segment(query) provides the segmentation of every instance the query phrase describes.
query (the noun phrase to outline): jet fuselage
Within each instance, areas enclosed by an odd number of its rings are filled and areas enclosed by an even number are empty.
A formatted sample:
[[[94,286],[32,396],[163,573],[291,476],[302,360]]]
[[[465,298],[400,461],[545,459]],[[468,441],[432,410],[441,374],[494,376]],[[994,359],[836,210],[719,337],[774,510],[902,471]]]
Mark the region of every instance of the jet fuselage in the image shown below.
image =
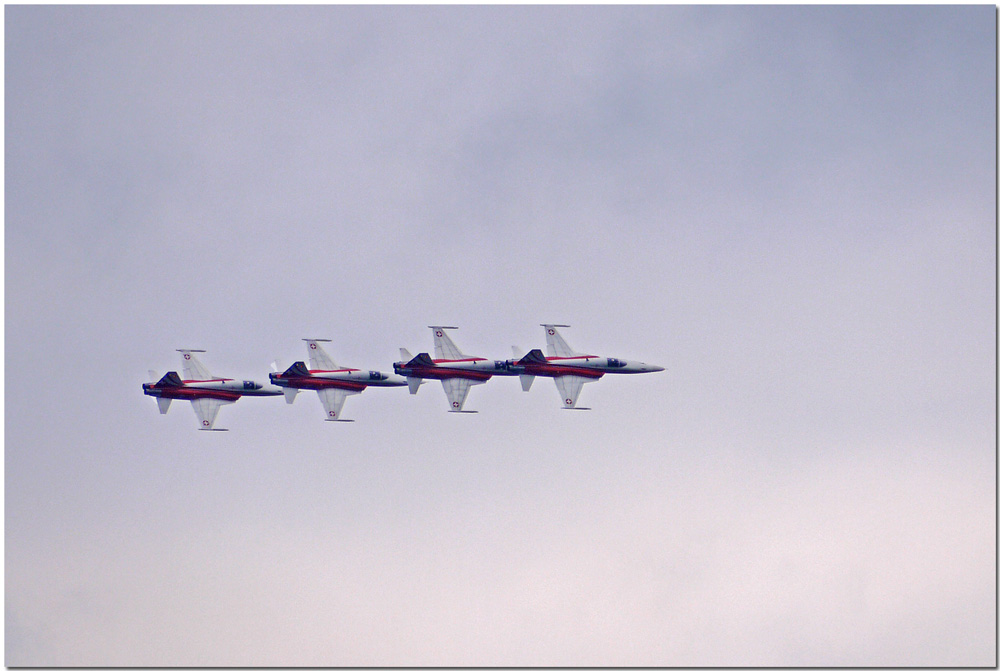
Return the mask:
[[[203,380],[183,380],[174,372],[166,374],[158,383],[146,383],[142,385],[144,394],[156,397],[190,400],[201,398],[210,398],[228,401],[234,401],[243,396],[273,396],[282,394],[282,390],[270,385],[265,385],[249,380],[242,381],[226,378]]]
[[[479,357],[469,357],[461,359],[431,359],[429,355],[423,353],[407,362],[400,361],[393,364],[394,371],[400,376],[434,379],[465,379],[477,381],[487,381],[494,375],[516,375],[507,369],[507,361],[491,360]]]
[[[607,373],[622,374],[631,374],[664,371],[663,367],[637,362],[627,362],[618,358],[583,355],[559,357],[555,356],[546,357],[538,350],[533,350],[528,355],[518,360],[509,360],[507,368],[514,374],[553,377],[569,375],[598,379]]]
[[[407,383],[405,379],[397,375],[382,373],[378,371],[364,371],[360,369],[342,368],[334,370],[308,369],[303,362],[297,362],[284,373],[270,373],[272,383],[281,387],[312,390],[329,389],[340,389],[352,391],[361,391],[370,386],[380,386],[384,387],[405,386]]]

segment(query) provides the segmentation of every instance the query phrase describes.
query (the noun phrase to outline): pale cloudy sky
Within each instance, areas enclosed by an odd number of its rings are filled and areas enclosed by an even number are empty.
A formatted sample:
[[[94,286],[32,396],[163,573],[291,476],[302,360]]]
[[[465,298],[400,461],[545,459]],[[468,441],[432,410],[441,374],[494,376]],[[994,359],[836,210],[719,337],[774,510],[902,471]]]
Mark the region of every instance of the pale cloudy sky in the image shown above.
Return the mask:
[[[996,663],[996,12],[994,7],[157,7],[7,6],[5,10],[6,143],[5,658],[6,665],[992,665]],[[344,406],[353,424],[327,424],[315,395],[244,400],[219,412],[224,433],[198,433],[192,410],[178,401],[164,417],[140,390],[148,371],[177,369],[179,347],[204,348],[207,367],[225,376],[264,379],[272,359],[286,365],[305,355],[300,337],[326,337],[338,363],[389,371],[400,347],[429,349],[428,323],[451,323],[464,351],[493,358],[545,344],[539,322],[571,323],[565,335],[576,349],[664,365],[663,374],[605,378],[581,392],[590,413],[563,413],[551,382],[540,379],[526,395],[512,378],[473,388],[465,406],[479,415],[448,415],[441,388],[368,390]]]

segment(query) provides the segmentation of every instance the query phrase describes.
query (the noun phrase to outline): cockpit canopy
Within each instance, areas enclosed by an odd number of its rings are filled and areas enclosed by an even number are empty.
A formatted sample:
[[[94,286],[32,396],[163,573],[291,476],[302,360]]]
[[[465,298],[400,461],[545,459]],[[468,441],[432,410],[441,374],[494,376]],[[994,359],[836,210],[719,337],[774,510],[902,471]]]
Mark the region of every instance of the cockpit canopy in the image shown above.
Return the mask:
[[[607,363],[609,367],[625,367],[628,363],[620,359],[612,358],[608,358]]]
[[[376,371],[369,371],[369,376],[370,380],[383,380],[388,379],[386,375],[380,372]]]
[[[257,390],[261,389],[263,385],[253,381],[245,380],[243,382],[243,390]]]

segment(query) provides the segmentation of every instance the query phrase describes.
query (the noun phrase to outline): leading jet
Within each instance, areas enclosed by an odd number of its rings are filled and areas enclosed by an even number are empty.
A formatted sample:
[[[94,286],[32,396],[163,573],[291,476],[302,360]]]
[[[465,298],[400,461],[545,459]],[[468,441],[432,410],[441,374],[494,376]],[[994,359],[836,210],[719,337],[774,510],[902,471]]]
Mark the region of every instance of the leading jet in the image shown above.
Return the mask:
[[[166,414],[173,399],[189,400],[199,421],[199,430],[222,431],[227,429],[213,429],[218,410],[222,405],[233,403],[243,396],[273,396],[282,394],[281,389],[249,380],[240,381],[212,375],[194,354],[202,353],[206,350],[188,349],[178,349],[182,356],[182,366],[183,378],[175,371],[168,372],[155,383],[146,383],[142,385],[144,394],[156,397],[160,414]],[[151,379],[156,379],[156,374],[150,370]]]
[[[406,348],[399,348],[402,360],[393,364],[394,370],[397,374],[408,378],[410,394],[416,394],[424,379],[437,379],[441,381],[449,403],[449,412],[460,412],[473,413],[477,411],[464,411],[463,406],[471,385],[483,384],[494,375],[516,375],[509,371],[507,361],[496,361],[466,355],[459,350],[445,331],[458,327],[444,326],[430,326],[433,332],[435,356],[433,360],[428,353],[423,352],[414,357]]]
[[[507,369],[513,374],[519,374],[523,391],[529,390],[536,376],[552,377],[562,400],[564,409],[588,410],[577,406],[577,400],[583,384],[599,380],[605,373],[630,374],[664,371],[663,367],[633,361],[629,362],[616,358],[609,358],[580,353],[572,350],[559,332],[558,328],[569,328],[565,325],[542,324],[546,335],[547,355],[543,355],[540,349],[533,349],[525,355],[514,346],[515,360],[508,361]]]
[[[337,366],[319,343],[331,341],[324,339],[305,339],[309,361],[309,368],[301,361],[294,362],[284,373],[270,373],[270,380],[276,385],[282,387],[287,403],[292,404],[299,390],[308,389],[316,391],[327,415],[326,421],[354,421],[341,419],[341,411],[347,396],[360,393],[370,386],[406,386],[406,379],[397,375]]]

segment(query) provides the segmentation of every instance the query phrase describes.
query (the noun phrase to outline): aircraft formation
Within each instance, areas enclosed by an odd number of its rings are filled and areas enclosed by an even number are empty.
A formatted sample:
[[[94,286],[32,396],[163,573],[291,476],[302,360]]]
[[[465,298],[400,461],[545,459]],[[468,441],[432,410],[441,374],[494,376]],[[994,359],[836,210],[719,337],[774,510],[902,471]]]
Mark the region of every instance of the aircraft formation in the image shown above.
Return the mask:
[[[542,324],[546,334],[547,354],[535,348],[525,354],[514,345],[512,360],[493,360],[467,355],[460,351],[446,332],[452,326],[433,326],[434,358],[424,351],[413,357],[407,349],[400,348],[401,360],[393,363],[393,373],[345,367],[335,363],[320,343],[331,341],[323,339],[305,339],[309,362],[297,361],[280,374],[273,363],[269,385],[250,380],[241,381],[212,375],[194,354],[205,350],[182,349],[182,376],[173,371],[142,386],[144,394],[155,397],[161,414],[165,415],[174,399],[190,401],[198,420],[200,430],[225,431],[213,427],[219,408],[247,396],[283,396],[290,405],[302,389],[316,391],[328,421],[354,421],[342,419],[341,412],[347,396],[360,393],[369,387],[408,387],[411,395],[427,380],[440,380],[448,400],[449,412],[476,413],[462,409],[471,386],[485,383],[494,376],[518,376],[524,392],[528,392],[536,376],[553,378],[564,409],[589,410],[576,405],[583,384],[596,381],[606,374],[629,374],[664,371],[663,367],[637,362],[576,352],[570,348],[558,330],[566,325]],[[151,381],[158,378],[150,371]]]

